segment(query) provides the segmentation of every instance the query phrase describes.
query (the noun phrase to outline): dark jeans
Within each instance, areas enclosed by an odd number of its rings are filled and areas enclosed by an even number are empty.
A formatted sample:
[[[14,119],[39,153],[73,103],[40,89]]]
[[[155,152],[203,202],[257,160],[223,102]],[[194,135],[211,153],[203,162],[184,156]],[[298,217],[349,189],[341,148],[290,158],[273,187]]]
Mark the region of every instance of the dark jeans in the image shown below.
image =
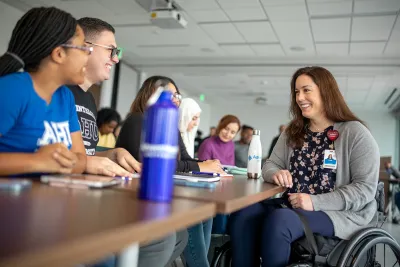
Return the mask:
[[[259,266],[261,256],[263,267],[279,267],[287,266],[289,262],[291,247],[292,242],[304,236],[303,226],[297,214],[291,208],[281,208],[282,199],[272,199],[258,203],[231,214],[229,221],[229,231],[231,236],[233,261],[233,267],[248,267]],[[300,210],[308,220],[311,230],[324,236],[330,237],[334,236],[334,228],[331,220],[323,211],[308,211]]]

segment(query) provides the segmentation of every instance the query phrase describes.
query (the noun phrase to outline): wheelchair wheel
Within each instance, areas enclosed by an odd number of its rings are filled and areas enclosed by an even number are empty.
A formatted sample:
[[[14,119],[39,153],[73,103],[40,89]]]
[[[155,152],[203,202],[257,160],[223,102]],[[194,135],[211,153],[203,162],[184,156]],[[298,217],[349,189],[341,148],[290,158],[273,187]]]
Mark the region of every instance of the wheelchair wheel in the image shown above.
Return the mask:
[[[210,267],[229,267],[231,266],[232,256],[231,242],[229,241],[225,243],[225,244],[218,248],[216,248],[214,256],[211,264]]]
[[[354,267],[365,266],[372,267],[383,266],[376,261],[377,245],[384,245],[384,254],[383,259],[384,267],[386,267],[386,246],[390,247],[397,260],[394,265],[390,262],[388,266],[399,266],[400,258],[400,246],[390,234],[383,230],[378,228],[368,228],[361,231],[350,240],[342,252],[338,261],[337,266],[342,267]]]

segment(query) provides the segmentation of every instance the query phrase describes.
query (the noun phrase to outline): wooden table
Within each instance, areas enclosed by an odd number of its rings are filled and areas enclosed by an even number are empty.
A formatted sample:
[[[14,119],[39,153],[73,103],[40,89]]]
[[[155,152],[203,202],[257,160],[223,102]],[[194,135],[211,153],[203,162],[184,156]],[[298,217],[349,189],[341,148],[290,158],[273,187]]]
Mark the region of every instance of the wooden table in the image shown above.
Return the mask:
[[[123,193],[112,190],[88,190],[57,188],[36,184],[30,190],[15,194],[4,192],[0,192],[0,266],[22,266],[26,267],[41,266],[70,266],[74,264],[92,262],[104,259],[108,255],[126,249],[137,258],[138,243],[148,242],[162,237],[170,233],[190,226],[215,215],[215,204],[184,199],[175,199],[169,204],[164,204],[141,201],[137,200],[134,193],[130,194]]]
[[[182,198],[216,203],[217,213],[227,214],[241,209],[271,197],[278,193],[284,192],[285,188],[265,182],[261,179],[249,179],[245,176],[236,176],[233,178],[222,178],[215,189],[208,189],[179,186],[174,186],[173,196],[177,198]],[[135,179],[125,183],[115,189],[120,190],[137,192],[139,184],[139,179]]]

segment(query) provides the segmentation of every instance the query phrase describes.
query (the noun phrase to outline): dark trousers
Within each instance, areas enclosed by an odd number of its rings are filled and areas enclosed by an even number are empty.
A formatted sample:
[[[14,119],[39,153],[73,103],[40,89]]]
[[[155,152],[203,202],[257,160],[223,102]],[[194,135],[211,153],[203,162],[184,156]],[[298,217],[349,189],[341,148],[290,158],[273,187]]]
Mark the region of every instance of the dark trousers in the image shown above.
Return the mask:
[[[282,199],[273,199],[258,203],[231,214],[229,222],[229,231],[231,236],[233,261],[233,267],[249,267],[260,266],[260,256],[262,259],[262,267],[281,267],[288,265],[290,256],[292,242],[304,236],[303,226],[297,214],[291,208],[281,208]],[[316,233],[329,237],[334,236],[334,228],[331,220],[323,211],[308,211],[300,210],[308,220],[311,230]]]

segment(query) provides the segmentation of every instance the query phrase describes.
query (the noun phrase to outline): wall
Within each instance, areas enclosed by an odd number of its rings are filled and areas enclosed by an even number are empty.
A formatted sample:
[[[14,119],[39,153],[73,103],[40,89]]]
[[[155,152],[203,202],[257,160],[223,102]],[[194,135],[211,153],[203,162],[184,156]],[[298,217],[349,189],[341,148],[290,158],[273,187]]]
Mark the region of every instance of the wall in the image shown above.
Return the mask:
[[[366,123],[371,132],[378,144],[380,151],[381,156],[392,156],[392,162],[398,162],[397,157],[397,149],[396,145],[398,141],[398,133],[396,127],[396,119],[390,114],[386,112],[381,111],[379,112],[354,110],[355,114],[362,120]]]
[[[129,111],[130,107],[136,96],[138,88],[137,89],[138,81],[138,73],[134,69],[127,65],[122,62],[121,63],[120,76],[117,100],[117,104],[116,108],[124,120]]]
[[[287,108],[281,108],[264,106],[244,105],[238,106],[218,105],[212,105],[211,112],[210,123],[216,125],[221,117],[227,114],[233,114],[238,116],[242,123],[247,124],[261,130],[261,137],[263,149],[263,155],[266,156],[271,142],[274,136],[278,135],[278,128],[280,124],[284,124],[289,122],[289,114]],[[393,162],[397,162],[396,143],[398,142],[398,138],[396,130],[396,120],[393,116],[386,112],[382,111],[377,112],[371,111],[354,110],[355,114],[365,121],[367,125],[378,144],[380,150],[381,156],[393,156]]]
[[[0,2],[0,31],[1,35],[0,42],[0,55],[1,55],[6,52],[11,35],[12,31],[18,20],[23,14],[22,12],[2,2]]]

